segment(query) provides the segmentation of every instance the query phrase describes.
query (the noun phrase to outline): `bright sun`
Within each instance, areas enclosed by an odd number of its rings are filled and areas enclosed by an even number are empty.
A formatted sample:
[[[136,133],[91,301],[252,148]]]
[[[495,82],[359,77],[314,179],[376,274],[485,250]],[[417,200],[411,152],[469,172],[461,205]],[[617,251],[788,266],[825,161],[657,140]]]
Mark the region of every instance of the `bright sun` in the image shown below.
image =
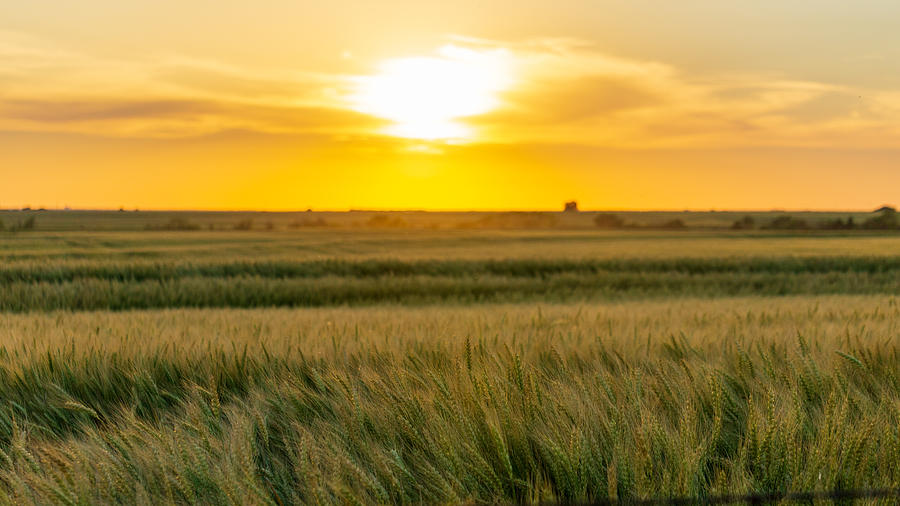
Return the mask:
[[[380,65],[378,74],[355,78],[356,92],[350,98],[354,110],[389,120],[394,123],[383,132],[389,135],[427,140],[472,138],[472,129],[458,120],[491,111],[499,105],[498,94],[510,86],[511,79],[509,51],[503,50],[478,51],[452,45],[439,48],[437,57],[412,57],[387,60]]]

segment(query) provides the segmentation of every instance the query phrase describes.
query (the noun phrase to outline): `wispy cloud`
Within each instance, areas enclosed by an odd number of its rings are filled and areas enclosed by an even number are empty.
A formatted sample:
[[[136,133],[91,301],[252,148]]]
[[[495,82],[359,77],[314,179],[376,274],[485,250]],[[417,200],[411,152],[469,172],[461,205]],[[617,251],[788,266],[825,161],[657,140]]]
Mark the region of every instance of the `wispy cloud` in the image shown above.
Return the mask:
[[[350,110],[340,100],[346,94],[345,77],[276,69],[244,69],[218,62],[194,60],[178,57],[157,57],[124,61],[67,52],[42,41],[16,33],[0,31],[0,130],[25,131],[71,132],[106,136],[173,137],[195,136],[237,129],[275,133],[319,133],[329,135],[344,135],[373,131],[385,122]]]
[[[473,141],[504,143],[548,143],[637,148],[771,146],[900,147],[900,94],[891,90],[860,89],[828,83],[793,80],[786,75],[697,75],[659,61],[645,61],[611,56],[588,42],[572,39],[538,39],[515,42],[453,37],[453,44],[476,51],[507,50],[512,63],[514,84],[499,95],[496,109],[461,120],[480,133]],[[244,68],[220,62],[159,55],[126,61],[75,53],[23,34],[0,32],[0,130],[70,132],[107,136],[170,137],[201,135],[235,129],[283,133],[313,133],[337,136],[371,136],[383,131],[384,121],[355,110],[349,99],[362,76],[303,69]]]
[[[0,128],[7,130],[71,132],[123,136],[152,137],[180,137],[210,134],[235,129],[274,133],[317,133],[327,135],[346,135],[374,129],[384,124],[381,120],[351,111],[329,107],[274,106],[195,100],[155,100],[113,99],[73,101],[19,99],[15,100],[0,100]]]
[[[573,143],[615,147],[689,147],[790,146],[895,147],[900,145],[900,116],[889,91],[857,89],[826,83],[790,80],[787,76],[759,75],[693,75],[661,62],[646,62],[612,57],[583,42],[567,40],[543,40],[513,46],[519,62],[520,84],[505,96],[505,107],[476,119],[490,136],[508,142],[540,142]]]

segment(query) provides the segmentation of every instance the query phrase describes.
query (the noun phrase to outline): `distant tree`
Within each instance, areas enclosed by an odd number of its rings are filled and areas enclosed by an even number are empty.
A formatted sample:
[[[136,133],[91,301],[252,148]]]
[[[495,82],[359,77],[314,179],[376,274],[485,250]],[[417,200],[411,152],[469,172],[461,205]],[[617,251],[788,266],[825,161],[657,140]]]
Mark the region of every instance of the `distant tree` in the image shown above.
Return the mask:
[[[298,219],[293,221],[287,225],[289,229],[290,228],[318,227],[325,227],[329,225],[323,218],[319,217],[314,219],[312,218],[308,218]]]
[[[240,221],[234,225],[234,230],[247,231],[252,230],[253,226],[253,219],[246,219]]]
[[[577,201],[568,201],[570,202],[565,202],[564,207],[564,212],[579,212]]]
[[[167,223],[160,225],[155,225],[149,224],[144,229],[149,230],[185,231],[197,230],[201,229],[200,225],[195,224],[183,217],[172,217]]]
[[[839,218],[838,219],[823,221],[820,227],[824,230],[840,230],[844,228],[845,224],[843,220]]]
[[[371,227],[386,227],[390,225],[391,219],[386,215],[375,215],[368,220],[366,224]]]
[[[380,228],[403,228],[407,226],[407,222],[401,217],[392,217],[386,214],[378,214],[371,217],[366,223],[367,227]]]
[[[602,213],[596,215],[594,218],[594,222],[597,227],[607,229],[614,229],[623,228],[625,224],[623,219],[617,215],[609,213]]]
[[[774,219],[767,225],[762,228],[766,229],[779,230],[803,230],[809,228],[808,223],[804,220],[793,217],[789,215],[783,215],[785,216],[780,216]]]
[[[754,217],[747,215],[742,218],[734,222],[731,227],[732,230],[750,230],[756,228]]]
[[[826,221],[822,223],[821,228],[827,230],[851,230],[857,227],[852,217],[848,217],[846,221],[839,218],[832,220]]]
[[[501,229],[544,229],[556,227],[559,221],[557,216],[553,213],[541,212],[493,212],[491,213],[486,213],[475,220],[461,223],[456,226],[460,228]]]
[[[874,211],[875,213],[888,212],[894,212],[898,211],[892,206],[887,205],[883,205],[883,206],[879,208]]]
[[[900,228],[900,221],[898,218],[897,212],[891,209],[886,209],[879,213],[878,215],[868,219],[862,224],[862,228],[874,230],[891,230]]]
[[[685,223],[680,219],[673,219],[662,224],[660,228],[667,229],[671,229],[675,230],[687,228]]]
[[[36,219],[34,216],[30,216],[23,222],[20,228],[23,230],[34,230],[36,226]]]

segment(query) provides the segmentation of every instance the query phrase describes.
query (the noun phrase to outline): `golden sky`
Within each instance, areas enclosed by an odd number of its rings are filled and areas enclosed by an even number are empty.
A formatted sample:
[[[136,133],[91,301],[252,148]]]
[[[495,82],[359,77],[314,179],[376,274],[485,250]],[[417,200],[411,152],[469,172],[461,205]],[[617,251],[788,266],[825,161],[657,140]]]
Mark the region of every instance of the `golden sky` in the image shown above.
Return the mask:
[[[0,3],[0,207],[36,207],[260,209],[558,209],[564,200],[577,199],[585,209],[866,209],[900,201],[900,11],[900,3],[885,1],[689,1],[683,2],[587,0],[539,1],[333,1],[34,0]]]

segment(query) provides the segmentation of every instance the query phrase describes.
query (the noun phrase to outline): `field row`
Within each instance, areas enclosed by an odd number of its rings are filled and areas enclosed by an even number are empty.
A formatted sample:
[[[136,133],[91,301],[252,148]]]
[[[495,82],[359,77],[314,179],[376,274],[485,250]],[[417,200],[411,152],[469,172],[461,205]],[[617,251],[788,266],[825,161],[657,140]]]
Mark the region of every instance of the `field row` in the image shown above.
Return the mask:
[[[0,314],[0,498],[14,504],[148,502],[154,498],[181,503],[259,504],[593,500],[600,499],[890,487],[900,481],[900,341],[900,304],[889,297],[818,297],[781,299],[691,300],[575,306],[489,306],[421,309],[193,310],[117,313]]]
[[[743,232],[732,233],[694,232],[673,233],[626,231],[490,231],[305,231],[301,233],[257,232],[244,233],[114,232],[95,233],[77,232],[0,235],[0,265],[22,265],[51,263],[61,265],[112,262],[173,262],[252,261],[377,260],[390,259],[406,261],[451,259],[458,260],[538,259],[561,260],[607,259],[736,258],[775,257],[873,256],[893,257],[900,248],[900,235],[894,234],[771,233]]]
[[[621,273],[709,275],[716,274],[821,274],[829,273],[889,274],[900,271],[900,256],[864,257],[754,257],[746,258],[590,259],[424,260],[379,260],[241,261],[220,260],[167,262],[137,261],[110,261],[82,263],[50,263],[11,264],[0,267],[0,282],[56,283],[86,279],[121,281],[155,281],[194,277],[224,278],[249,277],[282,279],[293,278],[318,278],[330,276],[353,278],[404,277],[417,276],[460,278],[486,276],[522,278],[542,278],[567,274],[590,276]]]
[[[257,276],[217,277],[188,277],[156,280],[128,281],[88,278],[59,282],[5,282],[0,287],[0,311],[113,310],[190,307],[298,307],[391,304],[416,305],[445,303],[458,304],[540,301],[552,302],[681,297],[687,296],[708,297],[747,295],[848,294],[894,294],[900,284],[900,270],[884,272],[827,271],[823,272],[714,272],[697,274],[675,271],[643,272],[566,272],[536,276],[516,276],[484,275],[462,276],[385,275],[365,277],[328,276],[308,278],[269,278]]]

